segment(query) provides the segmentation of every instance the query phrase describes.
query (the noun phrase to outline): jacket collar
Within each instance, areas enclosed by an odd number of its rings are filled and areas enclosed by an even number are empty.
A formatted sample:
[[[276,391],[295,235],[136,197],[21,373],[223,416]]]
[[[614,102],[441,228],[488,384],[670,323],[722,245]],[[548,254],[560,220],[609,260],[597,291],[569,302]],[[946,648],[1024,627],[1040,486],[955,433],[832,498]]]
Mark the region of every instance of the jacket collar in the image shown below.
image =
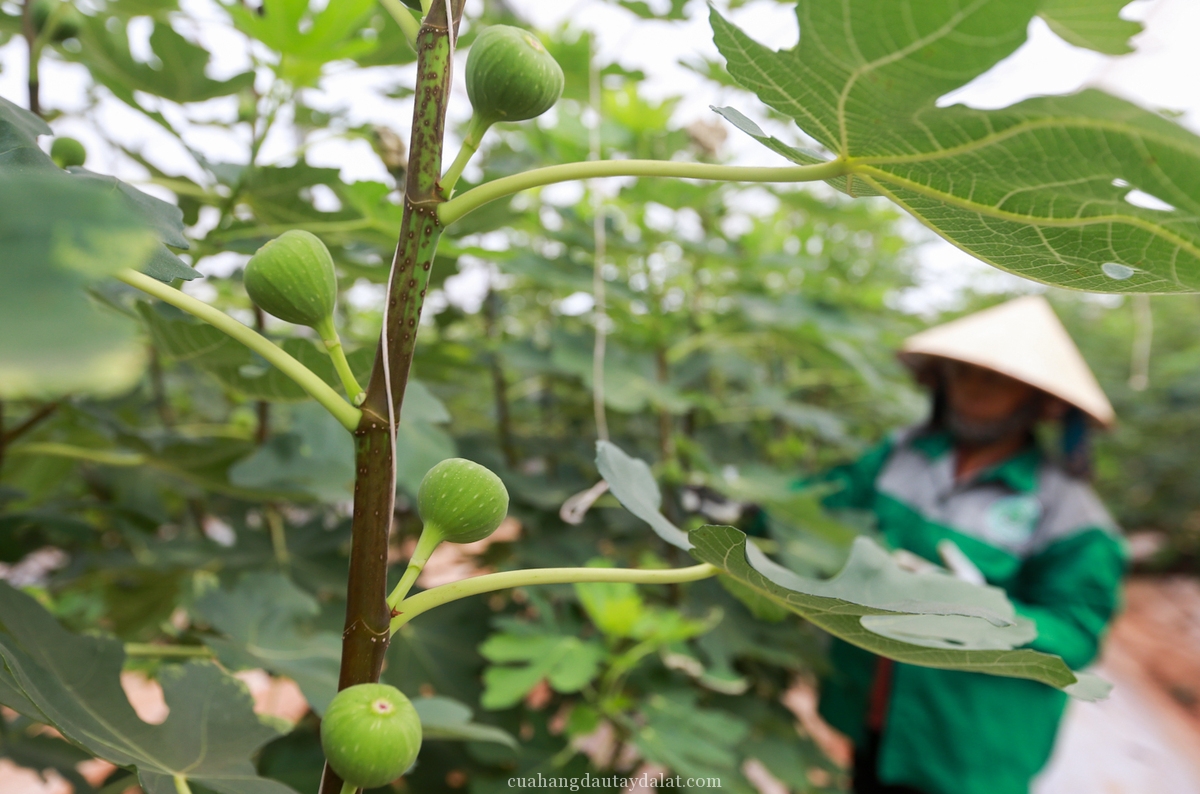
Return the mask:
[[[1042,452],[1037,443],[1031,440],[1029,444],[1013,455],[979,474],[974,478],[974,482],[999,482],[1018,493],[1030,493],[1036,490],[1038,481],[1038,472],[1042,462]],[[933,431],[919,435],[910,442],[911,446],[931,460],[936,460],[953,452],[953,440],[947,431]]]

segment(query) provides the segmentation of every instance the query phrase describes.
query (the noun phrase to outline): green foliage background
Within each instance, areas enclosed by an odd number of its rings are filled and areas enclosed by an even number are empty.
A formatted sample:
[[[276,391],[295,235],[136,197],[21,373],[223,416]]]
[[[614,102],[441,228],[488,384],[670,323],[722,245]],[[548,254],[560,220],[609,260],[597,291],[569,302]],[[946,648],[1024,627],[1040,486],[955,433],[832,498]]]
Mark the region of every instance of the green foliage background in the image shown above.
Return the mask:
[[[410,499],[427,468],[456,453],[485,464],[504,477],[522,536],[488,548],[481,562],[497,568],[588,564],[679,565],[687,561],[606,495],[574,526],[559,519],[562,502],[596,483],[592,295],[597,205],[607,246],[600,274],[607,301],[603,401],[613,441],[654,465],[669,520],[686,529],[715,520],[753,525],[756,504],[771,515],[766,544],[791,568],[817,576],[838,569],[863,523],[855,516],[828,517],[792,480],[857,454],[891,428],[920,419],[925,404],[889,351],[926,321],[895,309],[897,293],[913,286],[915,257],[896,210],[882,201],[854,201],[828,188],[755,187],[676,181],[626,180],[597,203],[588,187],[568,199],[529,193],[491,205],[450,230],[441,247],[401,425],[396,553],[420,529]],[[46,418],[6,446],[0,470],[0,560],[11,565],[50,545],[67,553],[36,597],[69,628],[132,643],[173,642],[207,648],[228,668],[259,667],[296,679],[317,713],[327,704],[336,676],[354,471],[350,438],[291,382],[223,334],[124,288],[95,286],[105,319],[133,333],[148,365],[136,385],[108,398],[10,399],[3,404],[6,429],[46,412]],[[793,791],[838,790],[845,777],[795,725],[778,698],[792,681],[823,669],[822,640],[810,626],[726,584],[708,581],[685,587],[563,586],[463,601],[407,626],[394,638],[385,677],[416,698],[447,734],[479,741],[428,744],[407,785],[423,792],[506,790],[509,776],[602,774],[647,760],[687,776],[718,776],[731,791],[751,792],[743,766],[755,758]],[[353,125],[344,114],[310,108],[305,91],[331,68],[402,65],[413,59],[393,21],[370,0],[331,3],[319,13],[300,0],[267,0],[265,15],[228,3],[229,24],[265,45],[250,72],[219,81],[204,75],[210,54],[182,34],[188,17],[169,0],[116,0],[85,16],[79,36],[53,45],[46,57],[83,64],[94,83],[89,106],[73,114],[88,120],[104,90],[178,139],[188,163],[154,164],[134,150],[121,153],[146,169],[146,182],[171,191],[191,231],[185,262],[200,266],[217,253],[249,254],[286,228],[319,234],[335,255],[343,294],[339,320],[354,369],[368,371],[382,320],[378,309],[401,213],[393,182],[342,182],[336,170],[306,164],[305,146],[327,134],[368,141],[396,180],[404,176],[403,131]],[[1195,565],[1200,546],[1190,418],[1200,400],[1195,364],[1200,330],[1195,297],[1154,297],[1148,313],[1131,302],[1057,293],[1052,296],[1117,407],[1122,425],[1099,443],[1098,487],[1127,528],[1153,528],[1172,537],[1160,565]],[[485,178],[589,157],[589,38],[561,30],[545,37],[567,74],[567,93],[555,112],[535,124],[499,126],[480,163]],[[673,124],[676,99],[647,99],[636,74],[601,63],[599,143],[604,157],[721,160],[705,129]],[[238,117],[207,123],[240,132],[248,146],[239,162],[212,162],[188,147],[168,113],[216,97],[237,97]],[[259,773],[303,791],[315,790],[321,761],[314,714],[268,743],[255,760]],[[8,726],[0,751],[21,763],[61,769],[81,791],[91,790],[73,771],[79,753],[34,733],[35,709]],[[482,269],[491,275],[482,304],[472,312],[436,296],[450,275]],[[308,335],[266,319],[266,330],[331,383],[334,373]],[[235,272],[207,280],[215,304],[260,325]],[[294,118],[295,158],[274,163],[256,159],[268,131],[284,117]],[[1147,315],[1156,322],[1146,388],[1130,386],[1130,341],[1145,332]],[[150,18],[153,61],[131,55],[127,22]],[[521,23],[498,2],[486,5],[484,22]],[[573,739],[611,735],[611,745],[583,753]],[[130,664],[161,675],[175,663],[140,659]],[[205,676],[212,670],[194,662],[170,675]],[[621,2],[634,16],[655,16],[646,3]],[[3,5],[0,36],[20,31]],[[719,81],[729,81],[720,65],[697,65]],[[963,310],[997,300],[968,294]],[[96,318],[80,311],[77,337]]]

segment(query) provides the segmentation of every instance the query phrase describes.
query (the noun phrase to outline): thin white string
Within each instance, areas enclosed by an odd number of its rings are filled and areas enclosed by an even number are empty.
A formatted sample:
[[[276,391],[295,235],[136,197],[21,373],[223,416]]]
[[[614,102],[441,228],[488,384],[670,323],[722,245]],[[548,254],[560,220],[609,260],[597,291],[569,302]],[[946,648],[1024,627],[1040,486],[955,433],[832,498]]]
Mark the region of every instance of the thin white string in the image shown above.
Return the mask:
[[[457,32],[452,13],[451,4],[451,0],[446,0],[444,2],[448,28],[449,44],[449,54],[447,66],[447,101],[453,85],[454,62],[457,40]]]
[[[593,216],[594,253],[593,270],[593,311],[595,322],[593,353],[593,400],[594,418],[598,439],[607,441],[609,437],[605,400],[605,372],[606,338],[609,322],[606,310],[606,290],[603,275],[603,266],[606,255],[606,235],[604,198],[600,188],[600,180],[590,180],[589,185],[591,193]],[[589,41],[589,102],[594,114],[589,132],[589,160],[601,160],[601,89],[595,49],[595,35]]]
[[[391,301],[393,283],[396,265],[394,260],[389,276],[383,311],[383,330],[381,342],[382,350],[383,369],[385,378],[385,394],[387,406],[387,412],[393,480],[392,484],[393,492],[395,487],[395,473],[397,469],[397,426],[394,410],[392,383],[390,371],[390,357],[388,341],[389,329],[389,308]],[[396,260],[399,256],[401,241],[397,249]]]

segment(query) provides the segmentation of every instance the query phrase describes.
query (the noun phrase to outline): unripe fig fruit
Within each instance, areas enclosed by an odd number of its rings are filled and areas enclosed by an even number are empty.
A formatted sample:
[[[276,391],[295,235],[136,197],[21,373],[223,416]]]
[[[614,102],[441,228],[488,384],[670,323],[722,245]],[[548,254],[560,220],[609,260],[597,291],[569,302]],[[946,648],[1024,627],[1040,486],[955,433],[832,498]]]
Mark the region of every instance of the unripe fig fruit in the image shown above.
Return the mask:
[[[420,483],[417,496],[417,509],[427,532],[433,531],[443,540],[458,543],[468,543],[486,538],[497,528],[507,515],[509,499],[508,492],[499,477],[482,465],[460,458],[452,458],[441,462],[428,471]]]
[[[50,154],[53,161],[61,168],[84,165],[87,155],[84,145],[77,140],[69,137],[56,137],[51,145]]]
[[[532,33],[512,26],[494,25],[485,29],[476,39],[469,51],[466,69],[467,90],[475,115],[488,124],[500,121],[520,121],[540,116],[556,103],[564,88],[564,75],[560,66]]]
[[[400,777],[416,760],[422,741],[422,730],[419,716],[408,698],[396,688],[383,684],[359,684],[340,691],[331,702],[321,722],[320,731],[322,747],[330,767],[349,785],[365,789],[383,786]]]
[[[313,327],[331,323],[336,300],[337,286],[332,257],[320,239],[307,231],[291,230],[262,246],[249,261],[244,272],[244,285],[253,302],[267,313],[291,323]]]

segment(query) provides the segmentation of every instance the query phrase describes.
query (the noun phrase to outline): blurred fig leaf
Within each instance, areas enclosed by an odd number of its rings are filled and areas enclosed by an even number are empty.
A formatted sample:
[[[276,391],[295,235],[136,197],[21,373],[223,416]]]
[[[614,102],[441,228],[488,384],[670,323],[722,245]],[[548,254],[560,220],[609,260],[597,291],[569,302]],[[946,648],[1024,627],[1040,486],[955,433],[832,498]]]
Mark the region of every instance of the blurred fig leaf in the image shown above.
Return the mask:
[[[1038,13],[1054,32],[1070,44],[1110,55],[1121,55],[1134,51],[1129,42],[1130,37],[1140,33],[1143,27],[1139,22],[1121,19],[1118,13],[1128,4],[1130,0],[1044,0]]]
[[[457,447],[453,438],[444,430],[427,421],[415,420],[406,420],[403,416],[397,427],[397,447],[404,452],[397,458],[397,486],[411,496],[415,496],[421,480],[428,471],[438,463],[457,454]],[[403,410],[407,414],[407,404]]]
[[[669,21],[678,21],[686,19],[685,7],[688,0],[670,0],[669,7],[661,11],[655,11],[650,4],[641,0],[618,0],[618,5],[633,13],[643,19]]]
[[[170,251],[167,246],[184,249],[189,248],[189,242],[183,234],[183,213],[177,206],[145,193],[114,177],[97,174],[80,167],[68,169],[75,178],[93,182],[116,194],[129,209],[138,215],[160,240],[149,260],[139,268],[143,273],[162,281],[169,282],[175,279],[192,280],[200,277],[199,273]]]
[[[366,24],[376,5],[374,0],[349,0],[328,4],[320,11],[311,11],[308,0],[264,0],[260,10],[252,9],[238,3],[228,3],[224,6],[238,29],[282,55],[278,73],[300,84],[310,84],[318,78],[323,65],[331,61],[363,56],[376,48],[378,41],[365,35]]]
[[[493,664],[484,673],[485,690],[480,702],[488,710],[500,710],[516,705],[544,678],[555,691],[566,693],[578,692],[600,673],[600,663],[605,657],[605,649],[600,643],[575,636],[536,632],[525,626],[510,625],[515,631],[492,634],[479,649],[480,653]]]
[[[502,729],[472,721],[473,713],[468,706],[456,700],[440,696],[415,698],[411,701],[421,720],[424,741],[437,740],[480,741],[502,744],[514,749],[518,747],[516,740],[512,735]]]
[[[244,72],[222,81],[210,79],[206,73],[211,54],[202,47],[189,41],[173,29],[167,20],[155,21],[148,40],[153,58],[143,63],[131,53],[127,21],[106,15],[84,17],[80,51],[70,56],[87,67],[94,79],[130,106],[148,115],[170,130],[170,125],[158,111],[149,110],[137,101],[135,92],[141,92],[180,103],[198,102],[233,94],[252,85],[254,77],[253,72]]]
[[[749,733],[750,725],[726,711],[698,707],[695,692],[674,691],[650,695],[644,714],[647,723],[634,734],[633,742],[646,760],[662,765],[677,773],[695,778],[721,777],[721,771],[737,767],[736,747]],[[721,781],[735,790],[742,788],[734,781]],[[688,726],[685,731],[678,730],[681,725]]]
[[[316,713],[321,716],[337,691],[341,652],[341,639],[335,632],[315,630],[311,624],[321,611],[316,599],[279,573],[258,573],[245,576],[232,590],[212,590],[195,603],[195,612],[226,637],[206,638],[206,644],[216,652],[222,664],[229,669],[261,668],[275,674],[287,676],[295,681]]]
[[[645,522],[666,542],[683,550],[690,550],[693,546],[688,535],[670,522],[661,514],[661,494],[650,468],[644,461],[631,457],[613,443],[606,441],[598,441],[596,463],[601,476],[608,482],[611,491],[626,509]]]
[[[138,340],[136,323],[87,296],[89,288],[124,267],[149,261],[159,244],[144,222],[109,191],[87,180],[74,179],[63,172],[42,171],[13,174],[6,168],[0,168],[0,287],[0,338],[6,340],[0,352],[0,398],[47,397],[66,393],[117,394],[131,387],[141,375],[145,356],[143,344]]]
[[[256,489],[294,491],[321,502],[336,503],[351,499],[355,476],[353,439],[335,418],[314,402],[297,405],[291,415],[291,430],[273,436],[249,457],[232,467],[229,474],[231,483],[240,487]]]
[[[0,582],[0,652],[5,668],[0,698],[15,688],[24,696],[4,704],[58,730],[68,740],[104,760],[137,771],[139,782],[147,794],[175,794],[179,779],[222,794],[290,794],[293,790],[278,782],[258,777],[250,757],[262,746],[278,736],[278,732],[254,716],[252,699],[243,685],[211,663],[193,662],[185,665],[164,667],[159,676],[170,715],[159,725],[146,724],[136,715],[122,688],[120,676],[125,657],[122,642],[112,639],[69,633],[32,598]]]

